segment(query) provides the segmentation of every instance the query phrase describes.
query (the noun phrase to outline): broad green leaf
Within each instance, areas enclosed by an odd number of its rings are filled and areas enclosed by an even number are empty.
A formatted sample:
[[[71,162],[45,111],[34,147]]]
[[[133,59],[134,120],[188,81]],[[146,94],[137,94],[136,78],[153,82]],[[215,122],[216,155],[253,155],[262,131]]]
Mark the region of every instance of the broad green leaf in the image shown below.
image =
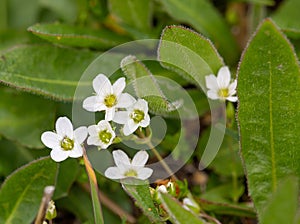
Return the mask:
[[[87,28],[71,26],[69,25],[56,23],[54,24],[37,24],[28,28],[28,30],[39,37],[48,41],[62,45],[68,46],[79,47],[86,47],[96,49],[108,49],[115,46],[123,43],[129,41],[129,39],[125,37],[116,34],[108,30],[102,29],[98,30],[94,30]]]
[[[56,180],[55,192],[52,199],[56,200],[60,198],[68,196],[69,191],[72,185],[75,181],[79,171],[79,165],[77,160],[71,159],[69,159],[59,163],[57,179]]]
[[[190,81],[194,84],[203,88],[205,88],[205,76],[211,74],[217,74],[218,70],[224,65],[222,58],[218,54],[216,50],[209,40],[206,39],[199,34],[193,31],[180,26],[170,26],[165,28],[162,34],[158,54],[159,59],[163,66],[175,71],[182,75],[186,79]]]
[[[0,53],[0,81],[16,88],[43,95],[60,100],[72,100],[77,86],[80,85],[90,85],[90,83],[80,83],[78,82],[82,74],[88,65],[94,60],[98,53],[65,48],[48,45],[21,45]]]
[[[128,194],[134,199],[136,204],[151,221],[155,223],[160,223],[161,221],[160,217],[151,197],[149,187],[149,183],[145,181],[134,180],[132,184],[128,181],[123,183],[123,187]]]
[[[278,29],[271,20],[266,20],[261,25],[245,51],[238,73],[238,96],[239,100],[238,115],[239,126],[241,141],[240,140],[241,150],[247,175],[247,179],[249,191],[260,218],[268,198],[276,191],[279,181],[288,174],[294,174],[300,177],[300,155],[299,151],[300,139],[297,134],[300,129],[300,74],[298,61],[292,47],[285,37]]]
[[[134,28],[141,31],[149,31],[151,27],[152,13],[152,1],[150,0],[109,0],[108,2],[110,11],[113,16],[116,17],[119,22],[124,25],[129,27],[130,28]]]
[[[22,167],[16,171],[10,176],[6,180],[1,187],[0,192],[0,223],[5,224],[20,224],[18,223],[30,224],[36,216],[43,194],[44,187],[50,185],[54,185],[57,167],[57,164],[49,158],[42,158]]]
[[[297,178],[289,177],[280,183],[276,191],[269,200],[267,205],[262,214],[261,219],[261,224],[281,224],[283,223],[296,224],[295,220],[297,212],[298,206],[298,202],[299,186]]]
[[[33,148],[43,148],[44,146],[40,139],[41,133],[47,130],[51,130],[53,128],[55,107],[54,103],[50,101],[37,96],[26,93],[19,92],[9,88],[5,87],[1,87],[0,90],[1,99],[0,104],[0,134],[9,139],[17,142],[25,146]]]
[[[194,214],[189,211],[188,211],[181,206],[177,200],[173,199],[170,195],[166,194],[159,194],[163,206],[169,215],[172,222],[173,223],[177,224],[186,223],[201,224],[203,224],[206,223]]]
[[[256,218],[256,213],[254,209],[255,208],[248,207],[244,205],[238,204],[234,204],[224,203],[214,202],[202,199],[197,200],[197,201],[202,209],[207,212],[211,212],[215,214],[225,215],[229,215],[245,217]]]
[[[228,26],[223,18],[208,0],[161,0],[162,3],[168,13],[176,20],[192,25],[192,27],[205,36],[210,38],[221,54],[225,59],[226,63],[233,64],[237,61],[239,55],[239,51],[236,43],[232,35]],[[197,44],[190,40],[190,44],[197,47]],[[202,46],[198,46],[200,48]]]
[[[295,38],[299,38],[300,36],[300,22],[299,24],[300,16],[299,11],[300,5],[300,1],[298,0],[285,0],[280,6],[272,16],[272,18],[285,33],[290,37]]]

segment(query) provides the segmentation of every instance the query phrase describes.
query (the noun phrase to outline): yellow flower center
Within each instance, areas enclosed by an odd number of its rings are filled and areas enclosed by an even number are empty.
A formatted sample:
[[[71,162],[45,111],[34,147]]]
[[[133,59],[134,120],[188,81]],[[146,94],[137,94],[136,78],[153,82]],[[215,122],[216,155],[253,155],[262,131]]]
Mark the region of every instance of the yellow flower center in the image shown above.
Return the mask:
[[[229,93],[228,88],[224,88],[226,89],[221,89],[218,91],[218,95],[223,98],[225,98],[229,96]]]
[[[110,108],[111,107],[115,106],[117,102],[116,96],[113,94],[109,94],[111,95],[107,95],[104,99],[104,104],[108,107]]]
[[[112,137],[112,134],[106,129],[107,130],[100,131],[99,134],[99,138],[103,143],[108,144],[110,141]]]
[[[65,136],[61,142],[61,148],[66,151],[72,150],[74,146],[74,141],[69,138],[66,136]]]
[[[135,109],[137,110],[135,110],[130,114],[130,118],[133,119],[134,122],[137,123],[141,122],[144,118],[145,115],[143,111],[141,110]]]
[[[137,172],[135,170],[131,169],[129,170],[123,174],[127,177],[137,177]]]

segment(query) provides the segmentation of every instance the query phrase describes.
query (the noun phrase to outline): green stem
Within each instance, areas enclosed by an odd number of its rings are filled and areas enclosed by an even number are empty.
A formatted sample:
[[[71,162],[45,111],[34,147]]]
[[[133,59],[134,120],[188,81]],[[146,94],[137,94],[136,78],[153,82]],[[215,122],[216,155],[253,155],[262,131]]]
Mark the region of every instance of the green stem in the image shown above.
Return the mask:
[[[249,31],[249,35],[251,35],[257,28],[257,27],[261,21],[265,18],[266,14],[266,9],[264,5],[262,4],[258,4],[252,3],[250,6],[249,22],[248,23]]]

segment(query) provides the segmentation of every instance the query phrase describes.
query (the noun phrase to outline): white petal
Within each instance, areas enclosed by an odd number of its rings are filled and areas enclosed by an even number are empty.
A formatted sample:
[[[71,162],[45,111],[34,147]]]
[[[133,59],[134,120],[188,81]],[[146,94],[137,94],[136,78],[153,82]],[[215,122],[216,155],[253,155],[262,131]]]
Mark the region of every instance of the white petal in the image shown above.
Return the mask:
[[[98,136],[98,126],[96,125],[92,125],[88,127],[88,132],[90,136]]]
[[[99,137],[95,135],[96,136],[89,136],[87,139],[87,144],[90,145],[100,146],[101,144]]]
[[[218,84],[217,79],[215,76],[215,75],[212,74],[205,77],[206,84],[206,87],[209,89],[216,90],[220,89],[219,88]]]
[[[121,179],[125,178],[125,177],[119,169],[118,167],[110,167],[107,169],[106,170],[104,174],[107,178],[114,179]]]
[[[123,130],[123,132],[125,136],[127,136],[131,134],[136,131],[136,130],[139,126],[139,124],[137,124],[131,119],[124,125]]]
[[[123,168],[125,164],[126,165],[131,165],[130,160],[126,153],[121,150],[115,150],[111,153],[113,154],[114,161],[117,167]]]
[[[71,151],[70,149],[69,156],[69,157],[76,158],[81,157],[83,155],[83,151],[82,146],[79,145],[81,144],[75,143],[74,147]]]
[[[46,147],[50,148],[54,148],[60,146],[60,142],[61,140],[60,136],[53,132],[47,131],[48,132],[44,132],[41,137],[41,140]]]
[[[118,96],[122,93],[125,88],[126,84],[125,79],[123,76],[122,78],[120,78],[117,80],[116,81],[113,85],[112,87],[113,89],[114,94],[117,96]]]
[[[183,199],[183,204],[186,205],[194,206],[194,203],[190,200],[192,199],[186,198]]]
[[[99,130],[106,130],[106,129],[110,131],[108,132],[112,132],[112,129],[110,123],[106,120],[101,120],[97,125]]]
[[[167,189],[164,185],[160,185],[157,189],[158,192],[164,193],[168,193]]]
[[[144,118],[140,123],[139,125],[142,127],[146,127],[149,126],[150,122],[150,118],[149,114],[146,114]]]
[[[93,87],[95,91],[98,95],[104,96],[111,93],[111,84],[108,78],[103,74],[100,74],[96,76],[93,81]]]
[[[123,95],[122,93],[118,99],[118,101],[116,107],[117,108],[127,108],[133,105],[136,101],[134,98],[134,97],[127,93],[123,93]]]
[[[83,143],[87,136],[87,127],[83,126],[79,127],[74,131],[74,137],[79,144]]]
[[[137,178],[142,180],[146,180],[147,179],[152,175],[153,171],[151,168],[146,168],[148,167],[144,168],[143,168],[136,170],[137,172]]]
[[[145,166],[146,163],[149,157],[148,153],[145,151],[140,151],[136,153],[132,160],[131,164],[134,166]]]
[[[148,102],[142,99],[138,99],[138,100],[133,107],[135,108],[133,109],[138,109],[143,111],[145,114],[148,113]]]
[[[87,97],[83,102],[83,108],[86,110],[91,112],[102,111],[106,109],[106,107],[103,102],[103,99],[101,97],[97,96],[89,96],[91,97]]]
[[[217,93],[213,90],[208,90],[207,95],[209,98],[215,100],[220,98]]]
[[[113,108],[107,108],[106,111],[105,116],[105,120],[109,121],[113,120],[113,119],[115,115],[115,107],[111,107]]]
[[[66,151],[58,149],[53,149],[50,154],[51,157],[54,161],[59,162],[60,162],[68,158],[69,154],[69,151]]]
[[[238,80],[234,80],[229,86],[228,88],[229,92],[229,95],[232,95],[236,93],[237,81]]]
[[[119,124],[123,124],[127,123],[128,119],[130,119],[129,117],[129,113],[126,111],[117,111],[115,114],[114,118],[113,119],[114,122]]]
[[[72,139],[73,139],[73,126],[70,120],[66,117],[59,117],[56,122],[56,130],[57,134],[63,137],[67,136],[68,137]]]
[[[229,68],[227,66],[223,66],[223,68],[222,66],[218,72],[217,80],[218,82],[219,88],[227,88],[230,82],[231,76]]]
[[[235,96],[233,96],[225,98],[229,101],[234,102],[235,102],[239,99]]]

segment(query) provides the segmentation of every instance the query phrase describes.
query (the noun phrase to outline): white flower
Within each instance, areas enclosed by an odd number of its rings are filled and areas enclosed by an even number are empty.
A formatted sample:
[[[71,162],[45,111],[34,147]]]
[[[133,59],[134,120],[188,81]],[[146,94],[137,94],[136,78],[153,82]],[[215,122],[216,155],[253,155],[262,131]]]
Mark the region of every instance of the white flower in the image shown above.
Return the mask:
[[[168,193],[166,186],[162,185],[160,185],[156,190],[158,191],[156,192],[164,193]]]
[[[116,150],[112,152],[113,154],[114,161],[116,165],[115,167],[109,167],[105,172],[105,176],[111,179],[122,179],[130,177],[133,178],[144,180],[148,178],[152,175],[153,170],[150,168],[144,167],[147,161],[149,156],[147,152],[143,151],[139,151],[133,158],[131,162],[129,158],[122,150]]]
[[[183,208],[189,211],[191,211],[191,210],[197,213],[200,209],[199,205],[193,200],[190,200],[192,199],[186,197],[186,198],[183,199]]]
[[[42,134],[41,140],[45,146],[52,149],[50,155],[53,160],[57,162],[60,162],[64,160],[69,157],[76,158],[83,156],[83,150],[81,145],[87,136],[87,128],[83,126],[78,128],[73,132],[73,126],[70,120],[66,117],[59,117],[56,122],[56,132],[47,131]]]
[[[120,78],[112,85],[108,78],[104,74],[100,74],[94,78],[93,83],[93,88],[96,93],[96,96],[91,96],[86,98],[83,103],[83,108],[87,110],[92,112],[101,111],[106,111],[105,120],[110,121],[112,120],[115,114],[115,110],[118,108],[126,108],[133,104],[134,100],[132,96],[127,93],[122,93],[126,85],[124,77]]]
[[[115,137],[116,136],[114,131],[113,131],[111,126],[109,122],[105,120],[101,120],[97,125],[92,125],[88,127],[88,132],[90,136],[88,137],[87,142],[88,145],[94,145],[98,146],[102,149],[106,149],[109,145],[111,145]]]
[[[150,123],[150,117],[148,113],[148,102],[142,99],[138,99],[131,107],[127,108],[127,111],[117,111],[113,120],[115,122],[119,124],[124,124],[123,131],[124,135],[127,136],[133,133],[139,127],[147,127]]]
[[[207,88],[209,89],[207,93],[208,97],[214,100],[218,99],[231,101],[232,102],[236,102],[238,97],[234,96],[236,94],[237,80],[235,80],[230,84],[231,75],[229,70],[227,66],[221,67],[218,72],[218,76],[216,77],[212,74],[208,76],[205,77],[206,83]]]

